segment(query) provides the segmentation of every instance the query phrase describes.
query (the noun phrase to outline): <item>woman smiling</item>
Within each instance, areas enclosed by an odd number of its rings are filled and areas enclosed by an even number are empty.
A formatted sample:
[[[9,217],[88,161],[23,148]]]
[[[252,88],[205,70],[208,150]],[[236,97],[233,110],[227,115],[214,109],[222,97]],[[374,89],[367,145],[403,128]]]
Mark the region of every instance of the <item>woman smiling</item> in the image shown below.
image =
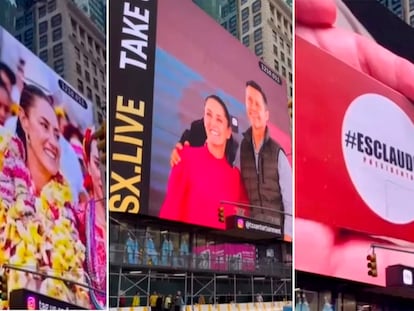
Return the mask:
[[[232,135],[230,115],[225,104],[221,98],[215,95],[210,95],[205,99],[204,116],[204,123],[207,137],[205,145],[201,147],[185,147],[180,154],[181,162],[172,169],[168,184],[167,194],[160,212],[160,217],[166,219],[187,222],[193,224],[224,229],[224,224],[219,222],[217,214],[221,201],[226,201],[240,203],[248,203],[247,198],[241,178],[239,169],[230,165],[226,159],[226,145],[232,142]],[[226,215],[235,215],[239,209],[228,204],[224,205]]]

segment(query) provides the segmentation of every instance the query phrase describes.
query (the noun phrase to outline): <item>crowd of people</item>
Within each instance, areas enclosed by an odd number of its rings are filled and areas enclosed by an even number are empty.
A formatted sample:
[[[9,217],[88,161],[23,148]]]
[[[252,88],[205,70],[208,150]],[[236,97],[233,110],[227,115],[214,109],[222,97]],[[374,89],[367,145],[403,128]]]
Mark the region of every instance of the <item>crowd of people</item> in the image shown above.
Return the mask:
[[[101,307],[106,305],[105,291],[106,287],[106,215],[103,199],[103,191],[97,142],[93,137],[93,127],[82,129],[68,114],[49,90],[42,86],[42,81],[32,81],[25,76],[25,60],[20,59],[15,73],[7,63],[0,62],[0,222],[4,225],[0,226],[0,264],[7,264],[43,273],[44,277],[10,268],[8,272],[9,284],[9,291],[21,288],[29,289],[84,307]],[[74,281],[99,290],[94,291],[67,281]],[[62,280],[49,278],[45,275],[62,278]]]

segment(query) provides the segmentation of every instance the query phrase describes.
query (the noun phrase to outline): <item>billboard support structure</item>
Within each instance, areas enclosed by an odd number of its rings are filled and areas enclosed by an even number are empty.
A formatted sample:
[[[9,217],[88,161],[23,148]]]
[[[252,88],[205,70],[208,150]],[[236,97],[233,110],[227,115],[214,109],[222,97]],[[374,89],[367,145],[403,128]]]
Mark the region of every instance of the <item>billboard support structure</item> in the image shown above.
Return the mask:
[[[68,279],[60,277],[50,275],[46,273],[43,273],[35,271],[28,269],[26,269],[12,265],[8,264],[4,264],[3,267],[4,269],[8,269],[20,271],[33,274],[36,275],[58,280],[62,281],[83,287],[88,289],[91,290],[104,294],[107,292],[86,284],[78,282]]]

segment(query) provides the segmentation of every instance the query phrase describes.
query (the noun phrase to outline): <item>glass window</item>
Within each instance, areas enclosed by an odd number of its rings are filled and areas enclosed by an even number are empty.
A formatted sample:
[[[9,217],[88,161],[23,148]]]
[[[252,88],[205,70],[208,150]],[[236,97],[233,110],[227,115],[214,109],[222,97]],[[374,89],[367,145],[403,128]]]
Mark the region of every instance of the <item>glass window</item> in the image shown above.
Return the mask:
[[[56,27],[62,24],[62,17],[60,13],[55,15],[51,18],[51,23],[52,27]]]
[[[281,15],[280,11],[276,11],[277,19],[280,23],[282,20],[282,13]]]
[[[255,15],[253,21],[253,23],[254,27],[255,27],[261,24],[262,19],[261,18],[261,13],[259,13]]]
[[[280,35],[279,37],[280,45],[282,48],[283,50],[284,46],[284,41],[282,37]]]
[[[40,50],[39,57],[40,59],[46,63],[48,62],[48,50],[46,49],[41,51]]]
[[[89,60],[87,56],[85,54],[84,57],[84,63],[87,68],[89,68]]]
[[[261,40],[262,38],[262,30],[263,29],[259,28],[258,29],[254,31],[254,41],[256,42]]]
[[[78,86],[78,90],[82,93],[84,92],[84,89],[82,80],[78,79],[77,82]]]
[[[285,78],[286,76],[286,69],[283,65],[282,67],[282,74]]]
[[[45,48],[43,47],[47,46],[48,40],[47,35],[42,35],[41,37],[40,35],[39,42],[39,48]]]
[[[83,28],[79,27],[79,32],[81,39],[85,39],[85,30]]]
[[[236,8],[236,0],[229,0],[229,9],[230,13],[235,12]]]
[[[289,72],[289,82],[292,83],[292,74],[293,73]]]
[[[63,59],[59,59],[54,62],[54,68],[57,73],[63,73],[64,69],[64,64]]]
[[[226,18],[229,13],[229,10],[228,5],[225,5],[221,7],[221,16],[222,18]]]
[[[92,100],[92,92],[90,88],[88,86],[86,89],[86,95],[88,99]]]
[[[227,22],[226,21],[222,23],[221,22],[221,26],[226,29],[227,29]]]
[[[46,21],[44,21],[40,23],[39,26],[39,35],[43,34],[43,33],[47,32],[48,26],[48,22]]]
[[[279,72],[279,63],[275,58],[274,63],[274,67],[277,72]]]
[[[21,42],[22,41],[22,37],[19,33],[19,35],[16,35],[15,38],[19,41]]]
[[[276,45],[273,45],[273,51],[274,55],[278,56],[278,49]]]
[[[71,23],[72,29],[75,31],[73,32],[77,32],[77,23],[72,17],[71,19]]]
[[[290,28],[288,26],[288,21],[285,19],[287,18],[283,18],[283,24],[285,29],[286,29]]]
[[[100,97],[96,94],[95,95],[95,102],[98,107],[102,106],[101,105],[101,101]]]
[[[293,67],[292,66],[291,57],[290,59],[288,56],[287,61],[289,68]]]
[[[246,20],[249,16],[249,7],[247,7],[243,9],[241,14],[242,18],[242,21]]]
[[[285,55],[282,51],[280,54],[280,59],[281,57],[282,62],[285,62]]]
[[[100,70],[100,74],[103,82],[104,80],[105,82],[105,76],[103,70]]]
[[[263,54],[263,43],[261,42],[255,45],[255,53],[258,57],[259,56]]]
[[[236,27],[237,23],[237,19],[236,15],[234,16],[231,18],[230,18],[229,22],[229,26],[230,28],[235,27]]]
[[[81,56],[79,48],[75,47],[75,51],[77,59],[80,60],[81,58],[81,57],[80,54]]]
[[[250,43],[249,36],[248,34],[247,36],[243,37],[242,42],[245,46],[249,46]]]
[[[54,29],[52,34],[52,38],[54,42],[60,40],[62,37],[62,28],[59,27],[59,28]]]
[[[31,28],[27,30],[24,33],[24,40],[27,41],[32,41],[33,39],[33,29]]]
[[[88,82],[90,82],[90,76],[89,72],[85,70],[85,80]]]
[[[243,34],[249,31],[249,21],[247,20],[248,21],[244,21],[242,25],[242,30]]]
[[[18,19],[17,17],[16,24],[16,30],[19,30],[23,28],[24,26],[24,17],[19,17]]]
[[[261,8],[261,0],[255,0],[257,1],[253,2],[252,7],[252,12],[255,13],[259,12]]]
[[[38,13],[39,18],[41,18],[45,16],[46,14],[46,6],[44,5],[40,7],[39,6]]]
[[[58,57],[62,55],[63,53],[63,47],[62,43],[58,43],[60,44],[55,44],[53,47],[53,57],[57,58]]]
[[[25,25],[31,25],[33,22],[33,11],[31,11],[27,13],[24,15],[25,22]]]
[[[97,75],[97,67],[95,63],[92,63],[92,66],[94,75]]]
[[[246,4],[248,1],[249,0],[241,0],[241,5]]]
[[[96,91],[99,91],[99,87],[98,82],[96,78],[94,78],[93,81],[94,89],[95,87]]]
[[[48,3],[48,11],[49,13],[54,11],[55,9],[56,11],[56,0],[49,0]]]
[[[76,70],[79,75],[82,75],[82,71],[81,66],[80,64],[76,62]]]

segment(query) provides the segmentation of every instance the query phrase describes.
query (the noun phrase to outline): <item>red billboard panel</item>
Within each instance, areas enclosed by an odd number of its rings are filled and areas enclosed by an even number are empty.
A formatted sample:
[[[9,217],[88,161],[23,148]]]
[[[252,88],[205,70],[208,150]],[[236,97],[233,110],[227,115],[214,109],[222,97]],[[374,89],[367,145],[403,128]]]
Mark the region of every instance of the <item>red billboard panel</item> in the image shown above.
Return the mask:
[[[296,176],[296,216],[295,229],[296,269],[381,285],[385,285],[385,267],[392,264],[413,262],[413,255],[383,250],[377,250],[379,278],[369,278],[366,257],[372,244],[379,244],[398,248],[414,241],[414,211],[411,206],[414,199],[414,143],[412,139],[412,123],[414,119],[414,109],[411,103],[400,94],[352,68],[296,36],[296,89],[295,94]]]
[[[27,289],[86,309],[106,307],[106,223],[102,181],[97,143],[93,138],[94,126],[94,108],[92,103],[83,96],[6,31],[0,27],[0,240],[0,265],[8,264],[0,273],[7,278],[8,290]]]
[[[111,130],[110,178],[111,182],[109,206],[111,212],[149,215],[182,222],[219,229],[225,229],[225,222],[219,222],[218,209],[223,206],[225,217],[237,214],[253,217],[260,216],[251,207],[235,205],[241,203],[267,206],[275,219],[281,222],[280,208],[291,215],[291,150],[290,121],[288,116],[286,83],[281,77],[192,2],[182,0],[179,6],[169,1],[141,2],[134,6],[126,1],[111,1],[110,40],[111,51],[110,72]],[[254,119],[257,127],[267,128],[263,150],[272,146],[267,154],[269,162],[260,156],[260,180],[274,204],[259,203],[267,197],[256,198],[249,194],[249,189],[257,186],[253,147],[243,143],[243,133],[249,129]],[[181,162],[172,168],[170,164],[171,153],[178,141],[189,141],[191,146],[185,147],[180,153]],[[257,101],[263,110],[247,113],[246,104]],[[291,217],[285,219],[287,233],[291,235]],[[270,221],[268,210],[263,210],[262,220]],[[240,159],[244,159],[248,167],[245,171]],[[133,31],[130,25],[139,25],[135,28],[143,31]],[[139,48],[133,49],[131,43],[136,43]],[[246,177],[250,187],[245,187]]]

